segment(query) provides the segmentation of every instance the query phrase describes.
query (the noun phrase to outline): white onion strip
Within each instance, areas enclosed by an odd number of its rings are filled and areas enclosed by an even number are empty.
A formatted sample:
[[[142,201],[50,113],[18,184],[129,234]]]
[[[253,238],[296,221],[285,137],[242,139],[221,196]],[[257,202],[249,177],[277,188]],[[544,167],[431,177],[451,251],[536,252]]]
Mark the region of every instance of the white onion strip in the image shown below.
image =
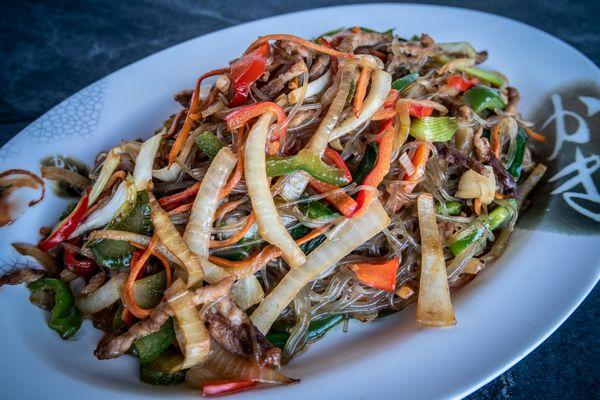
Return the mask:
[[[215,283],[230,275],[220,267],[208,261],[210,236],[216,210],[219,204],[219,194],[221,190],[226,184],[229,176],[233,170],[236,164],[236,155],[227,147],[223,147],[217,154],[207,170],[193,204],[188,223],[183,238],[190,249],[200,260],[204,273],[204,279],[210,283]]]
[[[425,326],[442,327],[454,325],[456,321],[450,298],[447,274],[435,213],[433,198],[430,194],[420,194],[417,201],[419,228],[421,237],[421,270],[416,318],[417,322]]]
[[[137,190],[140,191],[148,189],[148,186],[152,179],[153,164],[159,148],[163,133],[167,131],[164,127],[161,132],[155,135],[143,143],[137,156],[135,162],[135,166],[133,175]]]
[[[169,216],[158,203],[153,194],[149,191],[149,203],[151,210],[151,219],[154,226],[155,232],[160,242],[179,259],[184,267],[179,269],[181,276],[186,283],[190,287],[202,281],[203,277],[203,270],[199,259],[189,248],[174,225],[171,221]]]
[[[313,81],[308,83],[306,90],[306,94],[302,97],[306,98],[310,98],[317,95],[326,89],[330,83],[332,79],[332,74],[329,68],[322,76],[317,79]],[[298,87],[290,92],[288,95],[288,100],[290,104],[296,104],[301,97],[302,91],[302,87]]]
[[[383,104],[391,88],[392,78],[390,74],[382,70],[375,70],[372,75],[371,82],[371,88],[368,95],[365,100],[362,110],[358,118],[352,112],[347,119],[341,122],[339,127],[335,128],[331,133],[329,137],[329,141],[334,140],[352,131],[371,119],[371,118]]]
[[[184,359],[180,369],[186,369],[199,364],[204,361],[208,357],[210,349],[210,337],[208,331],[200,317],[200,314],[194,302],[194,297],[191,291],[186,289],[186,285],[183,281],[178,279],[165,291],[165,296],[168,304],[174,314],[175,320],[175,331],[177,340],[184,356]]]
[[[92,205],[103,191],[111,176],[119,164],[120,162],[120,157],[123,152],[118,146],[113,148],[109,151],[103,164],[102,168],[98,177],[92,188],[89,198],[88,206]]]
[[[362,244],[386,228],[390,221],[389,217],[378,200],[374,199],[365,213],[357,218],[345,219],[335,229],[335,237],[328,238],[308,256],[306,263],[301,267],[290,270],[281,281],[269,294],[253,313],[251,319],[254,324],[262,333],[266,334],[270,328],[272,324],[303,287],[315,279],[328,268],[340,260]]]
[[[297,267],[305,262],[305,255],[290,235],[281,221],[274,202],[266,172],[266,164],[265,149],[269,126],[274,115],[270,112],[261,116],[249,132],[245,147],[244,160],[244,173],[249,196],[256,216],[260,236],[270,243],[282,250],[282,256],[291,267]]]

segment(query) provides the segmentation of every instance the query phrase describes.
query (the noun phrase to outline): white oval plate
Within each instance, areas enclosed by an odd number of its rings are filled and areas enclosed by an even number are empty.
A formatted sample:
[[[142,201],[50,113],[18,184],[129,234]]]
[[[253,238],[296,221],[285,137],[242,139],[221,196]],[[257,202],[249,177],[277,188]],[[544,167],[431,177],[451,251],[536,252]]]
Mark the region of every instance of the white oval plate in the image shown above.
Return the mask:
[[[97,152],[125,138],[146,137],[176,108],[171,95],[181,89],[190,87],[201,72],[226,65],[227,61],[239,55],[256,36],[271,33],[292,33],[309,38],[338,27],[359,25],[382,30],[396,26],[396,33],[408,37],[425,31],[441,42],[468,40],[478,49],[487,49],[491,55],[485,66],[503,72],[522,93],[521,111],[530,118],[538,106],[550,119],[542,131],[550,137],[543,150],[548,154],[555,148],[556,127],[568,120],[558,144],[560,149],[552,174],[579,159],[579,170],[552,182],[557,193],[536,197],[543,207],[552,210],[515,233],[507,254],[452,297],[459,325],[451,329],[422,329],[414,321],[414,307],[372,324],[350,323],[350,333],[332,332],[284,369],[291,376],[303,379],[299,385],[242,393],[237,399],[278,399],[325,398],[374,399],[396,397],[411,399],[457,398],[472,392],[517,362],[550,335],[582,301],[600,277],[600,253],[598,249],[598,173],[598,137],[591,139],[585,128],[598,127],[600,71],[575,49],[539,30],[508,19],[469,10],[432,6],[400,5],[362,5],[305,11],[251,22],[202,36],[158,53],[122,69],[89,86],[46,113],[0,149],[0,171],[15,167],[39,171],[39,161],[46,156],[58,154],[73,156],[91,165]],[[135,360],[129,357],[110,361],[97,361],[91,353],[101,335],[87,323],[74,340],[63,341],[45,325],[46,314],[28,303],[26,288],[6,288],[1,295],[0,385],[4,398],[42,398],[132,399],[165,396],[196,398],[198,394],[184,386],[175,388],[152,387],[139,382]],[[0,261],[7,266],[24,259],[17,257],[8,244],[14,241],[37,242],[39,226],[55,223],[66,202],[50,193],[42,203],[27,210],[14,224],[0,229]],[[565,111],[577,114],[552,113],[559,104],[548,96],[578,82],[583,84],[559,96]],[[585,174],[583,160],[587,156],[590,170]]]

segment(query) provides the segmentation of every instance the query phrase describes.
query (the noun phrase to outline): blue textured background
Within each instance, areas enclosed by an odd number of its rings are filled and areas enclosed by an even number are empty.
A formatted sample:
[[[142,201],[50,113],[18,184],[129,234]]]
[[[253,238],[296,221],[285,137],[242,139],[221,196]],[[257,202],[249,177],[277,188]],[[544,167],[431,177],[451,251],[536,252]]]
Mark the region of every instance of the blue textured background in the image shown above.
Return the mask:
[[[50,108],[82,88],[111,72],[148,55],[190,38],[243,22],[288,12],[329,5],[355,3],[351,1],[296,1],[290,0],[268,1],[185,1],[181,0],[127,1],[1,1],[0,6],[0,146]],[[600,399],[600,290],[598,286],[568,320],[542,345],[508,371],[472,395],[468,399]],[[510,17],[540,28],[572,44],[596,63],[600,65],[600,1],[541,0],[535,1],[512,0],[464,1],[429,1],[428,2],[476,9]]]

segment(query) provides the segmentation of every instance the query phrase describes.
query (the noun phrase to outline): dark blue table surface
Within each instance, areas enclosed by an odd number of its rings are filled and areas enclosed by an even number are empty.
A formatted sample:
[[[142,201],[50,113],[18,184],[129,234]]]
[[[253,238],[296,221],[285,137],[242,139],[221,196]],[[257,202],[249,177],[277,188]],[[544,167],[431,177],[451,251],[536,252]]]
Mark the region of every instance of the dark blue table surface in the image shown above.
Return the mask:
[[[172,0],[120,1],[4,1],[0,2],[0,139],[1,145],[50,108],[88,84],[134,61],[187,39],[239,23],[288,12],[331,5],[353,3],[349,1],[297,1],[289,0],[253,1],[194,1]],[[468,399],[600,399],[600,290],[597,286],[584,302],[556,332],[528,356],[492,382],[471,395]],[[474,0],[458,1],[448,0],[428,2],[476,9],[510,17],[542,29],[575,46],[596,64],[600,64],[600,1],[541,0],[535,1],[511,0]]]

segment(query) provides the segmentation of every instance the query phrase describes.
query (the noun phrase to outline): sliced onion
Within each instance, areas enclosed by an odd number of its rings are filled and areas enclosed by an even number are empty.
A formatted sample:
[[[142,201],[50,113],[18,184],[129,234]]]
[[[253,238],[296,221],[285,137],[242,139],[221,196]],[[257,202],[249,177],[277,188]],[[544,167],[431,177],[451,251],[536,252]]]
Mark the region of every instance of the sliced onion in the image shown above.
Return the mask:
[[[417,322],[425,326],[440,327],[455,325],[456,321],[450,298],[447,274],[435,213],[433,198],[430,194],[420,194],[417,200],[418,217],[421,240],[421,269],[416,318]]]
[[[313,135],[308,143],[307,148],[311,149],[321,155],[326,147],[332,133],[340,118],[346,103],[347,98],[352,84],[352,80],[358,63],[356,60],[348,60],[345,64],[341,72],[341,76],[338,90],[327,113],[323,119],[317,130]]]
[[[416,170],[411,160],[408,156],[407,153],[402,153],[402,154],[399,159],[400,164],[402,165],[407,175],[409,175],[409,176],[414,174]]]
[[[359,246],[383,230],[389,224],[390,219],[377,198],[371,202],[368,209],[361,216],[350,219],[346,219],[333,229],[336,235],[330,235],[321,245],[311,252],[303,266],[290,270],[281,281],[267,296],[254,312],[251,317],[252,322],[262,333],[266,334],[270,328],[272,324],[302,288]]]
[[[137,195],[137,191],[134,182],[129,178],[120,184],[117,190],[108,202],[90,214],[73,232],[69,237],[70,238],[76,237],[87,231],[105,226],[119,215],[135,205]]]
[[[238,380],[250,380],[256,382],[275,384],[290,384],[298,381],[284,375],[275,369],[271,369],[266,367],[262,368],[255,362],[243,359],[235,355],[224,349],[214,341],[211,345],[212,349],[211,355],[202,366],[214,374],[226,378],[230,378]]]
[[[102,286],[89,296],[75,297],[75,304],[81,313],[88,316],[109,307],[120,299],[121,289],[127,277],[128,273],[119,273],[114,276]]]
[[[177,280],[164,292],[169,306],[174,313],[175,321],[175,329],[176,337],[184,358],[180,369],[186,369],[198,365],[208,357],[210,349],[210,337],[208,331],[200,317],[200,314],[194,303],[193,294],[186,287],[186,283],[181,280]]]
[[[103,164],[102,168],[98,177],[96,181],[93,186],[89,196],[89,201],[88,206],[90,206],[97,200],[99,196],[103,191],[111,176],[118,166],[120,162],[120,158],[123,153],[120,147],[114,147],[109,151]]]
[[[525,180],[520,186],[520,194],[518,200],[519,204],[518,208],[520,208],[523,202],[536,185],[537,185],[545,173],[547,169],[546,165],[539,163],[533,170]]]
[[[67,183],[72,186],[77,188],[82,189],[86,188],[89,184],[89,179],[83,176],[76,172],[63,168],[56,167],[50,166],[43,166],[41,169],[41,174],[43,178],[56,181],[62,181]]]
[[[341,122],[339,127],[335,128],[331,133],[328,140],[331,141],[340,137],[358,128],[371,119],[371,118],[383,104],[391,88],[392,78],[390,74],[382,70],[376,70],[372,73],[371,84],[371,88],[368,95],[365,99],[361,112],[358,119],[354,113],[350,113],[350,116],[345,120]]]
[[[249,132],[244,151],[244,173],[249,196],[256,216],[260,236],[270,243],[281,249],[283,257],[290,266],[296,267],[304,263],[305,255],[290,235],[281,221],[274,202],[266,172],[266,164],[265,149],[268,133],[268,128],[273,117],[273,113],[266,113],[260,117]]]
[[[47,253],[36,246],[26,243],[18,242],[11,244],[14,249],[20,254],[25,256],[29,256],[35,259],[44,269],[49,275],[56,275],[58,272],[58,268],[55,259]]]
[[[304,98],[310,98],[319,94],[324,91],[331,82],[332,78],[332,74],[330,68],[322,75],[317,79],[313,81],[308,83],[306,91]],[[298,102],[302,90],[301,86],[291,91],[288,95],[288,100],[290,104],[294,104]]]
[[[455,54],[464,55],[470,58],[474,58],[477,56],[477,52],[470,43],[466,42],[450,42],[448,43],[438,43],[438,46],[446,53],[451,54]]]
[[[444,142],[452,139],[458,127],[458,124],[455,117],[424,117],[420,118],[413,119],[410,129],[410,135],[419,140],[434,142]]]
[[[229,176],[233,170],[236,164],[236,155],[227,147],[223,147],[217,154],[208,169],[200,186],[192,207],[188,223],[186,227],[183,239],[192,252],[199,258],[204,272],[204,279],[211,283],[215,283],[230,275],[220,267],[208,261],[210,236],[216,210],[219,204],[219,195],[222,189],[226,184]]]
[[[479,198],[483,204],[489,204],[494,200],[496,191],[496,183],[495,174],[494,174],[491,166],[484,166],[489,171],[488,176],[480,174],[470,169],[464,172],[460,179],[457,191],[454,196],[463,199],[470,199]]]
[[[135,168],[133,174],[134,180],[138,191],[140,191],[148,189],[148,184],[151,182],[153,174],[153,169],[154,160],[158,151],[163,134],[167,131],[165,127],[161,132],[155,135],[143,143],[137,156],[135,162]]]
[[[232,297],[237,306],[245,311],[252,306],[261,302],[264,298],[264,292],[262,287],[258,280],[254,275],[250,275],[239,280],[234,284],[231,291]]]
[[[151,219],[154,226],[155,232],[160,242],[180,260],[180,264],[184,267],[179,269],[180,275],[189,287],[194,285],[203,279],[203,271],[198,257],[190,250],[177,229],[170,220],[169,216],[158,203],[153,194],[149,192],[149,203],[151,210]]]
[[[164,182],[172,182],[176,180],[182,171],[181,167],[178,163],[174,163],[170,165],[157,170],[153,170],[153,176],[158,179]],[[180,154],[178,158],[182,160],[186,160],[189,156],[192,150],[195,145],[195,139],[196,135],[191,134],[186,140]]]

